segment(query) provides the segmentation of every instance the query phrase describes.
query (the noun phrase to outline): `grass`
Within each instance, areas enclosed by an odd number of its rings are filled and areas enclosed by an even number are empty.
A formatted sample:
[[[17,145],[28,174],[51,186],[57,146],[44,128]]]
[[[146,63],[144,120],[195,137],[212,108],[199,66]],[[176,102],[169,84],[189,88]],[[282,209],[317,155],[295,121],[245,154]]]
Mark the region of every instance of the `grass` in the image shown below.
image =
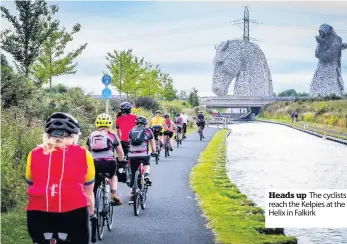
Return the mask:
[[[269,229],[265,228],[265,218],[263,209],[258,207],[243,194],[239,191],[235,184],[232,183],[227,176],[225,164],[226,164],[226,148],[225,143],[227,130],[220,130],[213,138],[208,145],[206,149],[199,157],[199,162],[193,169],[190,176],[190,183],[199,200],[199,204],[209,222],[209,226],[214,232],[216,236],[217,242],[224,244],[293,244],[297,243],[296,237],[288,237],[283,234],[283,229]]]
[[[1,243],[12,244],[17,244],[19,243],[28,244],[32,243],[30,238],[27,232],[25,207],[22,207],[8,213],[1,213]]]
[[[308,122],[304,121],[304,122],[293,123],[292,124],[291,119],[270,119],[260,118],[261,120],[268,121],[276,122],[280,123],[284,123],[297,128],[304,129],[304,124],[308,124],[308,130],[325,135],[347,140],[347,131],[346,129],[335,126],[323,124],[313,123]],[[330,130],[336,133],[332,133],[326,130]]]

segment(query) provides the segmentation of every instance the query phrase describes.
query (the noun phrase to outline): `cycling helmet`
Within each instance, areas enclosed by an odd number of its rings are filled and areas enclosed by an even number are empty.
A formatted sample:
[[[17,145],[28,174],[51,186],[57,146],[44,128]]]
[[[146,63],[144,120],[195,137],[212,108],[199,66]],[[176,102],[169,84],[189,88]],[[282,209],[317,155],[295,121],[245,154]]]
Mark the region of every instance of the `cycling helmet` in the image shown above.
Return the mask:
[[[141,117],[137,117],[135,122],[137,126],[138,125],[142,125],[145,126],[149,123],[148,122],[147,118],[143,117],[139,116]]]
[[[157,114],[161,114],[163,113],[159,110],[158,110],[154,113]]]
[[[124,113],[129,114],[131,111],[132,105],[128,102],[124,102],[120,104],[120,109],[122,113]]]
[[[198,111],[199,115],[200,114],[204,113],[202,111]]]
[[[164,117],[166,119],[170,118],[169,114],[165,114]]]
[[[78,121],[71,115],[66,113],[60,112],[56,112],[51,115],[50,115],[46,121],[45,126],[45,132],[53,136],[68,136],[71,134],[80,134],[81,132],[80,125]]]
[[[112,118],[107,114],[103,113],[103,114],[98,115],[96,119],[95,125],[97,126],[95,127],[106,127],[110,128],[112,125]]]
[[[180,113],[176,113],[176,117],[179,117],[180,115]]]

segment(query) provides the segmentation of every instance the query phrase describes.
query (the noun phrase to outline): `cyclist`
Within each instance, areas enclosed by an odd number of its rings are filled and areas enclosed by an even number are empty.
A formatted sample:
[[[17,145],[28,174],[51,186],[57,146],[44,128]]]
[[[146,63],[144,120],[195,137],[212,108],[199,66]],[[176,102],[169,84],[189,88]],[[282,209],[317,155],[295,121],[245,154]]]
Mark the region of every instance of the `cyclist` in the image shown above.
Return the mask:
[[[116,148],[119,162],[124,160],[124,153],[122,148],[119,142],[119,139],[115,133],[111,132],[112,122],[112,118],[107,114],[101,114],[97,116],[95,123],[97,130],[89,135],[88,139],[86,144],[89,151],[91,151],[92,155],[94,159],[96,174],[101,173],[108,173],[107,178],[109,178],[109,182],[111,189],[112,205],[122,205],[122,202],[118,193],[117,194],[117,189],[118,179],[116,174],[117,168],[117,163],[114,157],[114,152]],[[100,184],[99,180],[98,178],[94,188],[97,188]]]
[[[206,123],[205,120],[204,116],[202,111],[198,111],[197,120],[196,119],[196,124],[199,128],[201,126],[202,132],[202,136],[204,139],[204,128]]]
[[[187,128],[187,124],[189,120],[188,117],[188,115],[183,112],[182,111],[182,115],[181,116],[183,120],[183,138],[186,139]]]
[[[135,121],[137,117],[136,115],[132,114],[131,113],[132,105],[128,102],[125,102],[121,103],[120,108],[121,116],[120,113],[116,120],[116,122],[117,134],[121,141],[121,143],[124,153],[125,157],[128,153],[129,147],[129,139],[128,137],[129,133],[134,126],[135,128]]]
[[[149,177],[150,169],[150,159],[151,155],[149,151],[149,147],[151,147],[151,151],[155,153],[155,145],[154,136],[151,130],[146,127],[148,124],[148,120],[144,117],[138,117],[136,120],[136,126],[130,131],[129,136],[129,152],[128,157],[130,162],[132,177],[130,186],[132,187],[134,182],[134,176],[139,164],[140,160],[144,162],[144,179],[147,185],[152,185],[152,181]],[[132,191],[129,201],[129,205],[134,204],[134,192]]]
[[[43,143],[32,150],[28,155],[26,167],[26,180],[28,185],[28,189],[27,222],[27,229],[33,243],[41,243],[44,239],[44,233],[66,233],[68,240],[72,243],[89,244],[89,216],[94,217],[94,195],[93,191],[95,176],[95,171],[93,159],[90,152],[77,144],[81,132],[79,122],[72,116],[66,113],[57,112],[49,116],[45,124],[45,133],[43,137]]]
[[[156,128],[155,131],[156,131],[161,127],[162,127],[160,131],[159,132],[154,134],[156,140],[158,137],[158,135],[162,138],[160,139],[161,147],[164,143],[164,135],[163,133],[166,128],[166,126],[164,122],[164,118],[161,117],[162,112],[159,110],[158,109],[155,113],[155,117],[152,118],[149,124],[149,127],[152,128]]]
[[[178,133],[182,133],[183,121],[182,116],[181,118],[180,113],[177,113],[175,118],[174,121],[175,124],[177,128],[176,135],[176,140],[178,139],[177,137]]]
[[[174,123],[170,118],[169,114],[165,114],[164,116],[165,120],[164,121],[166,126],[166,130],[164,132],[164,136],[168,136],[169,138],[169,150],[172,151],[173,151],[171,140],[171,139],[173,135],[173,133],[176,128],[175,124]]]

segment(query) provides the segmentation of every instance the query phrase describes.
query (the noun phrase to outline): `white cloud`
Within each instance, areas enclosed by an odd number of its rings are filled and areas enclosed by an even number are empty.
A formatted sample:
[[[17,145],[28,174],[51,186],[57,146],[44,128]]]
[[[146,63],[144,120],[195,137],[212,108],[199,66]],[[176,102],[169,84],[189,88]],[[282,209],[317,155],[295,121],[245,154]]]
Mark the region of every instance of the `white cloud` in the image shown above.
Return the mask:
[[[165,11],[160,14],[165,17],[165,13],[174,13],[181,10],[187,12],[187,17],[180,20],[167,22],[163,16],[162,21],[134,23],[134,19],[130,21],[122,19],[116,19],[112,16],[102,16],[76,15],[72,13],[59,13],[62,25],[71,28],[77,21],[82,24],[82,29],[75,37],[68,50],[76,48],[85,42],[89,42],[87,48],[78,59],[81,67],[86,66],[90,67],[88,73],[96,73],[88,76],[82,68],[75,75],[55,77],[53,82],[61,82],[70,86],[75,85],[83,87],[88,92],[94,91],[96,94],[100,94],[103,87],[100,74],[105,70],[106,61],[105,57],[107,52],[111,52],[115,49],[120,50],[132,48],[137,56],[144,57],[146,61],[156,64],[167,63],[178,63],[201,62],[210,63],[211,67],[207,70],[193,74],[185,74],[178,72],[170,74],[174,80],[178,90],[187,90],[194,86],[201,92],[210,93],[212,84],[212,61],[215,54],[214,45],[224,40],[237,38],[242,36],[242,31],[237,26],[226,23],[235,17],[217,14],[223,9],[223,5],[234,6],[241,9],[246,2],[240,3],[204,3],[211,8],[194,7],[198,3],[191,3],[189,8],[183,10],[177,5],[170,3],[170,7],[158,4],[158,11]],[[265,41],[256,43],[260,46],[268,60],[270,68],[273,64],[288,61],[317,61],[314,56],[316,30],[261,25],[252,27],[251,36]],[[268,6],[273,7],[301,7],[299,11],[312,13],[317,12],[333,15],[335,13],[344,13],[347,5],[343,3],[307,3],[301,2],[287,3],[257,3],[251,2],[251,8]],[[303,73],[297,73],[294,69],[291,74],[277,74],[271,69],[275,91],[279,91],[289,88],[295,88],[301,91],[308,91],[314,70]],[[346,24],[342,21],[330,23],[337,29],[346,29]],[[191,31],[197,26],[203,26],[201,31]],[[179,34],[169,35],[173,29],[177,29]],[[9,27],[5,20],[2,24],[2,28]],[[347,43],[347,34],[340,34],[343,38]],[[160,35],[152,34],[165,31],[166,35]],[[185,28],[191,28],[190,31],[184,31]],[[94,64],[94,68],[87,65]],[[198,13],[197,17],[192,15]],[[214,28],[210,28],[215,23]]]

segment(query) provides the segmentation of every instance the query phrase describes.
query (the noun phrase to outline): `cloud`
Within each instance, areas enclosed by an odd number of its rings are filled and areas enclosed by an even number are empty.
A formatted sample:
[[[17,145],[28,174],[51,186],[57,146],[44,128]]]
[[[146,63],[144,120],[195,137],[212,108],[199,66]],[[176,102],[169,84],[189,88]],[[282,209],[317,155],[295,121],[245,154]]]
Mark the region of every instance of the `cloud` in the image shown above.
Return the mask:
[[[100,94],[103,87],[101,80],[102,72],[106,70],[106,53],[115,50],[122,50],[132,48],[136,56],[144,57],[146,61],[163,66],[163,72],[169,72],[173,78],[178,90],[187,90],[194,86],[200,91],[207,93],[211,92],[212,81],[213,59],[215,52],[214,45],[228,39],[238,38],[242,36],[241,26],[232,25],[231,21],[242,17],[244,5],[250,4],[251,18],[256,17],[258,21],[265,24],[251,25],[251,37],[257,38],[260,42],[255,42],[263,51],[268,61],[273,78],[275,91],[279,91],[289,88],[307,91],[318,60],[313,56],[316,45],[314,37],[320,24],[326,21],[336,29],[346,29],[345,19],[336,16],[345,15],[346,3],[324,2],[326,3],[290,2],[281,3],[273,2],[262,2],[220,2],[214,3],[210,2],[198,3],[193,2],[173,3],[152,2],[148,4],[110,2],[106,4],[110,8],[103,11],[105,3],[100,3],[96,9],[96,3],[78,2],[69,2],[59,3],[61,8],[58,16],[62,25],[70,29],[78,21],[82,26],[81,31],[75,35],[74,41],[68,45],[68,51],[76,48],[83,43],[88,42],[87,48],[78,59],[79,65],[77,74],[68,76],[54,77],[54,82],[61,82],[70,86],[75,85],[81,86],[87,91],[93,91]],[[294,65],[290,66],[292,62],[316,64],[299,68]],[[341,32],[341,36],[347,43],[347,32]],[[7,21],[2,21],[2,28],[8,27]],[[342,62],[347,61],[345,54]],[[115,14],[109,14],[115,9]],[[288,69],[283,68],[288,63]]]

